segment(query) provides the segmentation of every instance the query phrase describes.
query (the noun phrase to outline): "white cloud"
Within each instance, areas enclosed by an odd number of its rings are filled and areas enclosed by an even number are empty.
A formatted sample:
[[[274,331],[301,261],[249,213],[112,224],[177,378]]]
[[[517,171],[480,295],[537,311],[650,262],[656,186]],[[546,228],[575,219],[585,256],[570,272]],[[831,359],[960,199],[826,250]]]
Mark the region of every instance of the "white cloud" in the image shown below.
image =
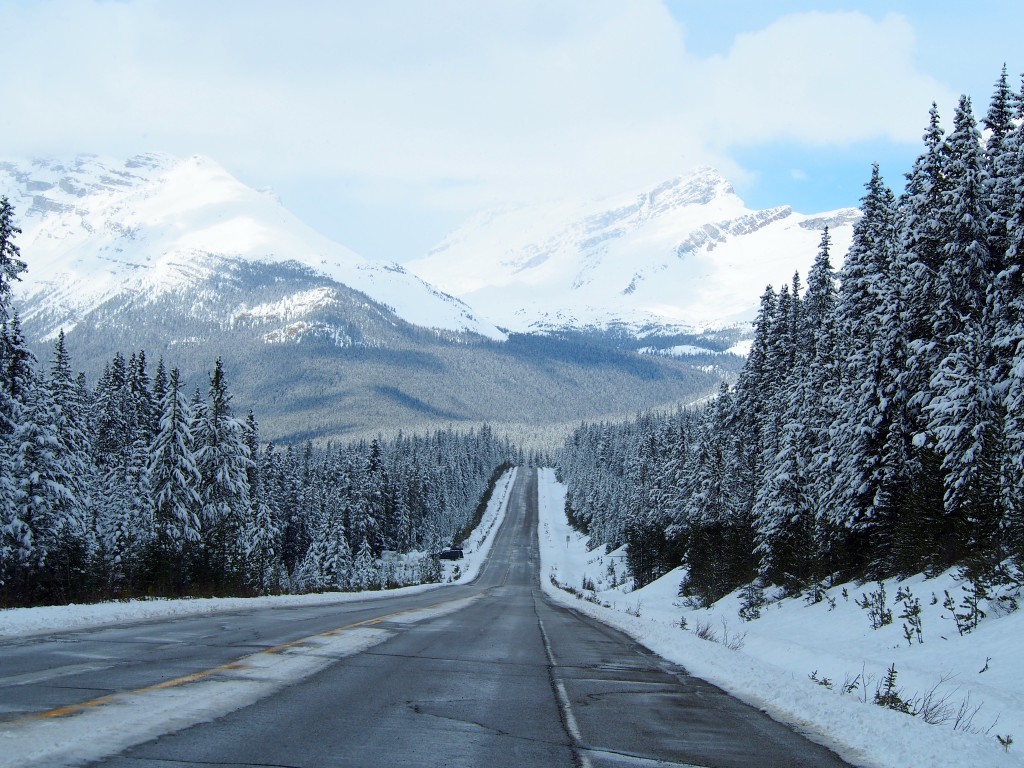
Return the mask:
[[[14,64],[6,81],[6,109],[0,125],[6,154],[99,151],[117,156],[150,149],[210,155],[254,183],[273,183],[275,176],[340,175],[379,192],[391,185],[422,197],[425,205],[461,210],[523,194],[621,190],[711,162],[733,177],[743,172],[729,158],[730,149],[766,141],[843,142],[880,137],[917,140],[931,99],[949,96],[943,86],[915,69],[913,29],[898,15],[876,20],[857,13],[814,13],[785,17],[760,32],[739,36],[727,54],[702,60],[686,52],[682,27],[657,0],[531,0],[504,4],[449,0],[421,4],[389,0],[374,3],[184,2],[89,3],[60,0],[5,7],[5,58]]]
[[[728,54],[701,63],[691,86],[703,108],[703,121],[708,139],[717,146],[745,145],[778,140],[823,144],[838,144],[880,138],[914,142],[921,135],[931,101],[952,102],[954,95],[944,85],[916,69],[914,61],[915,39],[913,28],[905,18],[891,14],[878,21],[859,13],[808,13],[781,18],[760,32],[738,36]]]

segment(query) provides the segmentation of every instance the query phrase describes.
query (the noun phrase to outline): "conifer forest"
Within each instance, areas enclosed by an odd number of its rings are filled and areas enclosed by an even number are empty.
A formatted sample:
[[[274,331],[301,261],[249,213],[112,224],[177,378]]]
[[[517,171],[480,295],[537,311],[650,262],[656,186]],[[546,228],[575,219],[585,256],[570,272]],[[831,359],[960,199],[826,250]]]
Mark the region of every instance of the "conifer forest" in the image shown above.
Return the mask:
[[[962,96],[947,133],[933,105],[919,156],[897,198],[874,166],[844,266],[834,269],[827,227],[808,275],[762,294],[750,353],[739,375],[700,407],[645,413],[626,423],[584,423],[569,436],[557,459],[570,521],[596,545],[627,546],[628,568],[637,588],[683,564],[682,593],[705,607],[742,586],[752,602],[768,584],[794,594],[851,579],[870,579],[961,567],[978,582],[1020,581],[1024,560],[1024,95],[1011,92],[1004,70],[981,122]],[[188,392],[178,371],[160,359],[153,370],[145,352],[115,353],[94,386],[76,374],[61,331],[46,362],[35,359],[25,342],[11,288],[27,267],[17,246],[15,213],[6,199],[0,200],[0,607],[140,596],[220,595],[370,589],[438,579],[437,561],[423,557],[416,568],[398,567],[388,553],[431,552],[460,542],[499,470],[523,459],[523,451],[485,426],[466,432],[447,430],[346,444],[277,446],[261,443],[256,416],[235,413],[223,364],[215,360],[206,388]]]
[[[961,97],[947,133],[933,104],[920,153],[898,198],[885,184],[876,164],[867,183],[852,246],[841,269],[833,270],[827,229],[804,286],[799,274],[777,291],[769,287],[761,298],[752,349],[737,380],[699,408],[639,415],[632,422],[583,424],[569,437],[561,454],[561,476],[568,485],[567,510],[571,523],[611,549],[626,543],[634,582],[639,587],[683,563],[687,568],[680,594],[705,607],[739,587],[752,604],[769,584],[793,595],[849,580],[938,572],[957,565],[976,583],[1020,582],[1024,561],[1024,95],[1011,92],[1004,69],[980,126],[967,97]]]
[[[439,580],[439,564],[429,556],[405,562],[386,553],[433,552],[461,541],[493,479],[516,456],[508,440],[497,440],[488,426],[467,432],[443,431],[342,445],[278,447],[260,442],[257,421],[251,410],[244,418],[234,412],[223,364],[216,360],[206,390],[186,391],[177,369],[168,370],[161,358],[151,374],[146,353],[115,354],[93,388],[75,372],[61,331],[48,362],[38,362],[26,348],[17,312],[11,302],[11,284],[26,267],[15,242],[14,212],[5,198],[0,205],[0,574],[0,607],[145,596],[250,595],[289,592],[374,589]]]

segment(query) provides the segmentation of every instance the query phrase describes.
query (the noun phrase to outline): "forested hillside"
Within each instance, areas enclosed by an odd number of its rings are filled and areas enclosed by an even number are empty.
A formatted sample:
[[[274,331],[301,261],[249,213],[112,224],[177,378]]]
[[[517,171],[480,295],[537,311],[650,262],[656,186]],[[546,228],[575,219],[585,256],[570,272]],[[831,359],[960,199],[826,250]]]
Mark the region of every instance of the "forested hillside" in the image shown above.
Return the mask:
[[[633,413],[638,409],[698,399],[716,390],[724,375],[734,374],[742,361],[734,355],[668,357],[636,354],[636,338],[630,347],[610,333],[571,333],[511,336],[507,342],[413,326],[359,292],[294,265],[261,265],[214,262],[211,280],[155,298],[117,295],[67,328],[66,345],[78,369],[94,384],[116,350],[142,349],[174,361],[190,390],[197,384],[205,389],[212,359],[222,358],[238,400],[257,405],[263,434],[279,442],[357,439],[401,431],[422,433],[457,423],[463,430],[483,421],[530,428]],[[50,358],[52,318],[44,314],[25,317],[32,306],[19,303],[27,346],[41,361]],[[289,302],[298,293],[322,300],[290,315]],[[258,305],[284,314],[267,319],[252,308]],[[699,344],[714,344],[712,333],[693,336]],[[642,342],[644,347],[664,343],[656,338]],[[31,273],[33,254],[25,252]]]
[[[638,586],[683,563],[689,570],[681,591],[707,605],[744,584],[752,602],[763,585],[780,585],[791,595],[832,581],[938,571],[959,563],[976,584],[1020,578],[1024,559],[1024,282],[1024,94],[1011,93],[1004,70],[980,129],[968,98],[962,96],[947,135],[933,105],[920,156],[907,176],[906,191],[897,198],[873,168],[850,252],[837,275],[831,265],[827,229],[804,288],[800,278],[763,294],[751,353],[734,387],[727,386],[699,412],[643,416],[627,424],[585,424],[570,437],[561,455],[561,472],[569,487],[570,518],[598,544],[628,544],[631,569]]]
[[[8,195],[18,213],[19,242],[29,266],[14,293],[28,350],[45,362],[60,329],[75,365],[93,385],[116,350],[142,350],[174,361],[187,388],[205,386],[212,360],[221,358],[238,400],[258,405],[263,436],[282,442],[355,439],[491,422],[516,435],[535,433],[553,423],[568,424],[701,398],[715,390],[723,375],[739,369],[735,356],[719,355],[713,360],[641,356],[631,347],[590,331],[512,337],[474,315],[465,304],[416,278],[399,265],[370,261],[312,231],[271,196],[250,188],[209,158],[146,154],[119,161],[89,155],[37,161],[0,162],[0,195]],[[815,235],[794,224],[801,238]],[[649,336],[665,330],[656,326],[643,331]],[[662,255],[679,261],[670,248]]]
[[[146,595],[244,594],[371,588],[438,579],[437,561],[422,557],[417,568],[397,567],[385,552],[435,551],[452,544],[472,518],[496,471],[516,457],[513,447],[486,427],[466,432],[442,431],[338,446],[277,448],[260,442],[256,417],[235,414],[223,364],[218,358],[204,390],[186,391],[177,368],[168,371],[162,358],[151,375],[146,353],[114,354],[94,388],[75,372],[61,332],[46,363],[37,362],[25,346],[17,313],[10,304],[11,283],[26,267],[14,242],[13,211],[6,199],[0,201],[0,606],[66,602]]]

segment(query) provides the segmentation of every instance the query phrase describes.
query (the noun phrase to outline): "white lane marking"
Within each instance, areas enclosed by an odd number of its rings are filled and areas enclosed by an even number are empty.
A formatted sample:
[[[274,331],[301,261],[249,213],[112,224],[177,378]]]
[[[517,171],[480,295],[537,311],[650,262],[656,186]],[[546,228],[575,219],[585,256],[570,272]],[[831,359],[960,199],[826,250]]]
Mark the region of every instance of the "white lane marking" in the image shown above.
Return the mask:
[[[557,666],[550,641],[543,623],[538,613],[538,625],[540,629],[547,658],[552,671],[557,702],[567,729],[574,742],[574,750],[579,759],[581,768],[592,768],[592,764],[582,744],[582,738],[578,723],[573,712],[569,698],[563,682],[554,675],[554,671]]]
[[[614,752],[600,749],[587,749],[590,753],[600,760],[626,766],[661,766],[665,768],[709,768],[694,764],[687,764]]]
[[[572,710],[566,690],[561,680],[556,680],[555,684],[558,695],[560,705],[563,711],[568,729],[576,741],[581,741],[581,735],[578,724]]]
[[[0,687],[25,685],[85,672],[99,671],[113,667],[113,663],[100,664],[94,663],[82,663],[78,664],[67,665],[39,671],[7,676],[0,679]]]

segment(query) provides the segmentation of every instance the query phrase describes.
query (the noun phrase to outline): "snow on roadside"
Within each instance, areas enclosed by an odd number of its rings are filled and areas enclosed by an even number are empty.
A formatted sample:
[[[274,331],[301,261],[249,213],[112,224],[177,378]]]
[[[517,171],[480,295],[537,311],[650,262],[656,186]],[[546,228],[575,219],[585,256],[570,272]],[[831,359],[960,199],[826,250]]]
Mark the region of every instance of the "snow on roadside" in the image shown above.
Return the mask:
[[[466,542],[467,558],[459,562],[460,576],[451,581],[455,564],[443,561],[444,583],[423,584],[382,591],[350,592],[330,592],[311,594],[237,598],[162,599],[118,601],[90,604],[0,609],[0,640],[56,632],[123,624],[163,618],[205,615],[254,609],[330,605],[414,594],[456,583],[466,583],[475,578],[488,553],[505,514],[508,493],[517,471],[513,469],[502,475],[496,485],[482,520]]]
[[[927,581],[922,577],[884,583],[894,623],[872,631],[867,614],[855,601],[879,587],[874,584],[840,585],[828,590],[818,604],[794,598],[763,606],[760,618],[746,623],[739,618],[740,597],[733,593],[708,610],[687,608],[676,595],[682,574],[676,570],[639,590],[629,591],[628,585],[612,586],[626,576],[621,552],[588,551],[586,538],[570,528],[564,516],[565,487],[556,482],[553,470],[544,469],[539,475],[539,531],[543,588],[554,600],[619,628],[655,652],[833,749],[853,765],[874,768],[954,766],[961,768],[995,768],[1024,765],[1024,660],[1019,639],[1024,635],[1024,610],[996,617],[994,609],[975,631],[961,637],[942,605],[947,589],[958,603],[964,593],[951,573]],[[926,694],[934,685],[954,713],[963,705],[968,714],[981,704],[972,721],[976,734],[953,730],[951,722],[938,725],[872,704],[873,695],[890,665],[895,665],[904,699]],[[897,589],[909,589],[921,604],[923,643],[904,640]],[[738,649],[698,638],[693,630],[703,624],[722,641],[725,634]],[[1004,751],[995,735],[1016,736],[1021,743]],[[551,578],[579,592],[580,598],[551,584]],[[841,695],[843,684],[857,679],[857,690]],[[810,674],[831,681],[831,689],[811,681]],[[595,586],[583,591],[584,577]],[[689,629],[679,627],[684,617]]]

